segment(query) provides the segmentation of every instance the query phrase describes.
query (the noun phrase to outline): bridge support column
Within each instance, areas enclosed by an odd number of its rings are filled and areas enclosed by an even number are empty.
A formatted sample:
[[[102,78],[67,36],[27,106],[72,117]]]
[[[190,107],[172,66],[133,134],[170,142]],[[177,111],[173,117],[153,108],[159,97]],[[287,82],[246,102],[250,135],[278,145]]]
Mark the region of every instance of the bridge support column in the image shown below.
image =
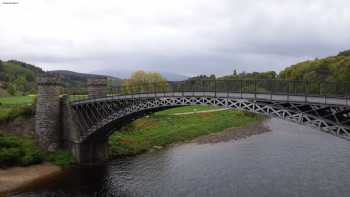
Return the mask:
[[[87,83],[88,93],[88,97],[91,98],[101,98],[106,96],[107,94],[107,78],[105,77],[101,78],[95,79],[88,79]]]
[[[63,87],[62,81],[58,75],[52,75],[46,74],[38,78],[38,91],[36,107],[35,127],[35,131],[38,142],[41,148],[50,152],[57,150],[61,143],[61,123],[61,119],[60,115],[61,111],[60,100],[60,94],[62,93]]]
[[[109,152],[107,138],[106,140],[102,140],[94,139],[93,141],[91,140],[81,143],[73,144],[72,143],[70,148],[74,156],[77,163],[89,165],[93,164],[97,164],[105,161],[108,160],[108,155]]]

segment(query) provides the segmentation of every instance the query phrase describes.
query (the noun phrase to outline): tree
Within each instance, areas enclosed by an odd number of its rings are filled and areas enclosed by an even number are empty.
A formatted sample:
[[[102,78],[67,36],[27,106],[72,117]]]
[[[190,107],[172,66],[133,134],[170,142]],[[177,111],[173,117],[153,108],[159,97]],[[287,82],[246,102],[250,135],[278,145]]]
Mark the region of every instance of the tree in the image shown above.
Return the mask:
[[[345,50],[347,51],[343,51],[338,54],[338,56],[350,56],[350,50]]]
[[[3,72],[3,63],[1,59],[0,62],[0,72]]]
[[[2,60],[0,60],[0,81],[6,81],[6,76],[4,70],[4,68]]]
[[[165,91],[168,86],[166,80],[160,73],[156,72],[146,72],[142,70],[133,73],[129,79],[125,80],[122,84],[123,88],[124,88],[124,92],[128,93],[137,92],[146,92]]]

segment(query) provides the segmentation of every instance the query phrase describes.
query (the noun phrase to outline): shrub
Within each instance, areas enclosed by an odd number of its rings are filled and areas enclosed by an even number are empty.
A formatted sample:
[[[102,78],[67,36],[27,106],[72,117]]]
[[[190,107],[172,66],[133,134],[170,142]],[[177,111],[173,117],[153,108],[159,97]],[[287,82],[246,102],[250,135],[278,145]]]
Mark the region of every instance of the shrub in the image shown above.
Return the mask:
[[[33,109],[32,105],[18,105],[20,106],[16,106],[9,108],[0,108],[0,123],[4,122],[8,122],[13,120],[17,118],[17,117],[24,116],[32,116],[33,114]]]
[[[1,134],[0,132],[0,166],[4,167],[17,165],[24,166],[39,163],[43,161],[43,154],[40,150],[35,144],[33,139],[26,137],[20,137],[8,134]]]
[[[10,166],[18,164],[20,161],[21,155],[22,157],[22,152],[20,148],[1,148],[0,153],[0,166]]]
[[[67,167],[72,164],[74,160],[72,154],[68,151],[63,150],[59,150],[53,153],[49,153],[47,157],[48,161],[49,161],[55,164],[63,167]]]

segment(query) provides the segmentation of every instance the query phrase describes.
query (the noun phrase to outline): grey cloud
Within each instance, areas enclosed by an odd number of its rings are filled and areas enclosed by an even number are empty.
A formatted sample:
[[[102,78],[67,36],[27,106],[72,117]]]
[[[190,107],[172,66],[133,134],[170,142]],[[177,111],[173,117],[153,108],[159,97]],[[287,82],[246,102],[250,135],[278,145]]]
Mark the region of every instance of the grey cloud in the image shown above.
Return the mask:
[[[49,3],[40,0],[37,7],[27,4],[17,13],[9,8],[0,7],[0,44],[0,59],[23,59],[31,63],[38,63],[45,69],[69,69],[82,72],[90,72],[103,69],[124,70],[143,69],[164,71],[191,75],[203,73],[214,73],[218,74],[231,73],[234,68],[240,71],[247,71],[280,70],[287,66],[303,60],[333,55],[350,47],[350,14],[347,10],[350,6],[350,2],[343,0],[328,1],[324,0],[288,0],[284,1],[276,0],[257,1],[253,0],[220,0],[216,1],[206,0],[188,0],[168,1],[152,0],[142,3],[133,0],[113,2],[109,1],[95,2],[91,5],[83,1],[74,2],[61,0]],[[14,18],[3,19],[10,12],[14,12]],[[44,7],[44,13],[37,12]],[[27,27],[22,32],[20,26]],[[70,4],[66,9],[65,4]],[[28,17],[27,21],[21,20]]]

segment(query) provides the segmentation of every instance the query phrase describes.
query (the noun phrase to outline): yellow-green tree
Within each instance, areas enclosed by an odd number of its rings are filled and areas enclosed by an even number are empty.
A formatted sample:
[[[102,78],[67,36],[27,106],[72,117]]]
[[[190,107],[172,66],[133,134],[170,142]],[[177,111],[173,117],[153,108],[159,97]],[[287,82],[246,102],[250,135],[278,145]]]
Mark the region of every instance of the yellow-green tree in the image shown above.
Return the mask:
[[[157,72],[146,72],[142,70],[133,73],[130,78],[124,81],[122,85],[125,93],[140,93],[140,92],[144,93],[149,92],[164,92],[166,91],[168,87],[166,79],[159,73]]]

